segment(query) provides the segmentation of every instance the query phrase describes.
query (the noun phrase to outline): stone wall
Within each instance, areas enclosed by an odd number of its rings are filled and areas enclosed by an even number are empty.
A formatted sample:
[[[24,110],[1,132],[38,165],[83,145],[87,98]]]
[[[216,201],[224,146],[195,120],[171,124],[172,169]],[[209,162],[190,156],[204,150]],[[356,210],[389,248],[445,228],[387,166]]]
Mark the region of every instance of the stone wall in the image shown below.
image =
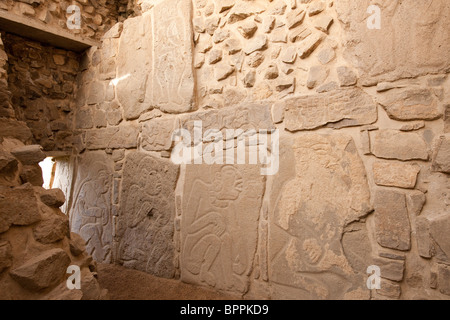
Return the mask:
[[[74,95],[76,91],[76,78],[78,74],[80,56],[76,53],[48,46],[10,34],[3,34],[5,49],[9,59],[8,80],[10,90],[12,94],[12,103],[18,119],[27,123],[33,134],[33,142],[42,145],[46,151],[59,150],[72,150],[72,114]]]
[[[369,30],[366,25],[368,2],[303,0],[254,1],[166,0],[140,2],[140,14],[114,26],[103,38],[102,45],[87,52],[76,100],[75,125],[78,170],[70,213],[73,230],[79,231],[88,242],[88,249],[100,261],[111,261],[154,274],[258,298],[321,299],[448,299],[450,253],[448,244],[450,194],[449,175],[449,65],[448,52],[449,22],[444,18],[450,11],[447,1],[436,1],[422,8],[413,0],[381,5],[383,24],[382,30]],[[273,176],[260,176],[261,165],[174,165],[169,158],[174,146],[170,136],[178,127],[192,131],[197,120],[202,120],[203,129],[280,130],[280,170]],[[367,268],[373,264],[381,268],[381,290],[367,290]],[[243,153],[251,152],[248,144]]]
[[[124,19],[129,13],[127,9],[128,4],[128,0],[122,0],[118,1],[110,0],[83,0],[77,1],[55,0],[2,0],[0,3],[0,9],[16,15],[30,18],[50,26],[70,31],[72,33],[99,40],[107,30],[119,20]],[[81,21],[80,29],[69,29],[67,26],[67,20],[74,12],[67,13],[67,9],[71,4],[80,7]]]
[[[449,21],[450,5],[446,0],[418,3],[413,0],[379,2],[382,18],[381,30],[367,28],[369,1],[338,0],[220,0],[140,0],[129,2],[128,12],[134,16],[114,25],[102,37],[101,46],[89,49],[81,58],[73,105],[73,157],[60,165],[57,186],[66,191],[71,230],[85,238],[88,253],[98,262],[117,263],[162,277],[171,278],[253,298],[292,299],[449,299],[450,267],[450,213],[450,141]],[[173,162],[177,146],[171,136],[179,128],[194,134],[199,131],[197,120],[208,134],[192,144],[211,157],[245,155],[245,164],[198,164],[177,165]],[[380,267],[381,289],[367,289],[368,266]],[[265,176],[264,154],[279,157],[279,170]],[[268,148],[264,142],[253,140],[252,130],[267,132],[271,142],[280,140]],[[224,145],[213,152],[210,143],[223,133]],[[10,79],[23,63],[13,58]],[[30,139],[26,132],[15,129],[14,134]],[[229,136],[226,129],[242,130]]]
[[[96,262],[86,252],[84,240],[78,235],[70,232],[68,217],[58,209],[65,203],[65,197],[62,191],[57,189],[47,190],[43,189],[42,171],[38,164],[46,157],[39,145],[31,145],[32,133],[25,123],[16,119],[14,110],[11,105],[10,93],[6,80],[8,76],[8,57],[0,36],[0,94],[1,98],[0,129],[0,300],[35,299],[63,299],[74,300],[101,299],[106,297],[106,292],[101,289],[96,278]],[[79,266],[82,290],[70,290],[65,286],[69,275],[66,269],[70,266]]]

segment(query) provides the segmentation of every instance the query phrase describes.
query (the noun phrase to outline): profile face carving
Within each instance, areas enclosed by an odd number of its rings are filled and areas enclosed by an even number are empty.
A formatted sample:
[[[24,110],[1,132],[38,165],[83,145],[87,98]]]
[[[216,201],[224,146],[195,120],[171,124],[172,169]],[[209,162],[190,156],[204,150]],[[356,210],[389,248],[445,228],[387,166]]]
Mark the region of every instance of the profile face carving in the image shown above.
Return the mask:
[[[143,170],[142,172],[141,181],[140,185],[142,186],[147,194],[151,196],[155,196],[161,193],[162,189],[162,185],[161,178],[156,171],[152,170],[153,171]]]
[[[243,181],[242,177],[236,169],[232,166],[224,166],[220,172],[216,173],[215,178],[216,183],[214,186],[214,190],[217,195],[217,200],[236,200],[239,196],[243,190]]]

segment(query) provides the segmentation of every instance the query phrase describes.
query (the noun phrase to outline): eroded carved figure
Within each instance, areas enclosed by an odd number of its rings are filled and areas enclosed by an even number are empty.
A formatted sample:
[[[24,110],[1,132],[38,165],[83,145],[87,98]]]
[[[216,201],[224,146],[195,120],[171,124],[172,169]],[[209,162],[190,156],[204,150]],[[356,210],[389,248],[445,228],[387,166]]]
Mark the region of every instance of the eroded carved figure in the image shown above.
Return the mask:
[[[112,243],[111,193],[112,179],[113,173],[112,168],[113,164],[102,151],[85,154],[79,161],[73,197],[74,201],[69,214],[72,232],[80,234],[86,242],[87,251],[91,254],[96,261],[101,262],[110,263],[112,259],[112,253],[111,249]]]
[[[299,289],[304,298],[341,298],[361,288],[363,281],[359,270],[354,270],[345,255],[341,240],[346,226],[371,212],[370,203],[370,195],[364,167],[352,138],[342,135],[331,136],[311,134],[296,138],[294,141],[285,140],[281,153],[284,158],[279,161],[283,166],[273,185],[271,224],[269,240],[270,274],[269,279],[281,285]],[[365,251],[370,252],[372,248],[368,247]]]
[[[174,248],[173,241],[175,209],[175,199],[174,192],[179,168],[167,160],[162,160],[142,153],[136,152],[127,156],[125,164],[121,200],[120,226],[118,234],[121,240],[119,250],[120,260],[125,266],[130,267],[150,273],[154,275],[169,278],[174,277]]]
[[[257,239],[257,229],[258,219],[264,188],[264,177],[260,176],[258,166],[235,166],[229,165],[221,166],[217,165],[211,166],[194,165],[187,167],[182,222],[182,236],[183,240],[181,260],[182,266],[182,280],[193,283],[205,284],[219,289],[244,293],[248,290],[248,277],[252,268]]]

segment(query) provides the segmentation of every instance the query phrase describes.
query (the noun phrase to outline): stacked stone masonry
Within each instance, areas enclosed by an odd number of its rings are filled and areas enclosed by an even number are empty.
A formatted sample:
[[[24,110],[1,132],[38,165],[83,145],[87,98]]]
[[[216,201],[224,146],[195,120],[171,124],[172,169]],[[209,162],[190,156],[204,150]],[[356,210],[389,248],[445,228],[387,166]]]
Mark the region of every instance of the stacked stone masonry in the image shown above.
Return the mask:
[[[63,189],[68,200],[64,208],[69,218],[71,231],[80,235],[87,242],[86,249],[97,262],[116,263],[155,275],[240,294],[247,298],[300,299],[449,299],[450,267],[450,110],[449,47],[450,29],[450,2],[443,0],[419,3],[413,0],[381,2],[382,25],[380,30],[366,28],[370,1],[330,0],[171,0],[151,1],[139,0],[127,4],[132,15],[114,25],[101,37],[101,47],[93,47],[81,55],[73,90],[67,98],[71,106],[65,120],[72,135],[72,157],[57,162],[57,187]],[[227,129],[256,130],[279,130],[279,169],[275,175],[261,175],[261,164],[174,164],[170,155],[176,146],[171,136],[180,127],[194,133],[195,121],[202,121],[203,131],[214,129],[225,133]],[[21,110],[14,97],[15,78],[32,68],[33,58],[23,63],[9,52],[1,62],[5,67],[0,80],[8,80],[13,96],[12,104],[3,104],[1,133],[29,143],[45,144],[30,135],[24,122],[12,122],[14,110]],[[367,289],[368,267],[376,265],[381,269],[381,289]],[[55,72],[64,73],[65,65],[58,65]],[[249,144],[243,152],[252,157]],[[71,52],[62,55],[70,62]],[[33,122],[27,123],[33,133]]]
[[[80,0],[76,1],[58,0],[2,0],[0,3],[0,9],[17,16],[28,18],[49,26],[68,31],[76,35],[99,40],[108,29],[120,20],[125,19],[130,13],[127,0]],[[69,29],[68,24],[68,19],[79,11],[80,14],[80,28],[75,28]],[[67,10],[72,5],[77,6],[79,10]]]

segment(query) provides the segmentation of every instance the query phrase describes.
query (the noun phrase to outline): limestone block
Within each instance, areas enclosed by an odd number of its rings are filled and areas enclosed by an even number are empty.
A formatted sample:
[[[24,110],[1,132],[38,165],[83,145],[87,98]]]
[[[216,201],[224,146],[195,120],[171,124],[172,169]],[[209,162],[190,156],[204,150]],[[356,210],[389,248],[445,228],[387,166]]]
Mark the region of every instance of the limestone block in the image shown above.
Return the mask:
[[[44,182],[43,179],[42,171],[41,167],[37,164],[33,165],[27,165],[23,166],[20,172],[20,178],[23,184],[24,183],[30,183],[34,186],[42,186]]]
[[[403,121],[420,120],[434,120],[442,116],[442,114],[439,110],[437,98],[433,94],[431,90],[427,88],[418,88],[411,87],[404,89],[395,89],[379,94],[377,100],[381,104],[388,114],[390,118]]]
[[[450,134],[441,137],[438,142],[434,153],[433,157],[432,170],[445,173],[450,173]]]
[[[405,261],[403,260],[396,260],[380,258],[375,258],[373,262],[376,266],[380,267],[380,269],[381,277],[390,280],[399,282],[402,281],[405,268]]]
[[[177,121],[172,118],[157,118],[150,121],[146,122],[142,125],[142,140],[141,142],[142,148],[148,151],[159,151],[170,150],[172,145],[172,134],[176,127]]]
[[[10,273],[11,277],[23,287],[30,290],[40,290],[51,287],[59,283],[66,273],[66,270],[70,263],[70,258],[64,250],[60,249],[51,249],[27,261],[22,265],[13,269]]]
[[[134,125],[124,125],[117,127],[111,127],[94,130],[91,130],[86,133],[86,145],[87,149],[92,150],[104,149],[108,148],[113,149],[129,149],[137,147],[137,142],[139,131],[138,127]]]
[[[335,7],[346,36],[346,56],[350,62],[354,62],[354,67],[358,68],[363,84],[373,84],[384,81],[392,81],[402,78],[413,78],[419,75],[435,73],[444,73],[450,69],[450,61],[447,56],[450,51],[450,43],[446,40],[450,38],[450,20],[442,17],[450,15],[450,4],[446,1],[420,2],[409,0],[400,2],[394,1],[389,1],[379,4],[381,11],[381,30],[375,30],[367,28],[367,21],[369,17],[367,10],[372,3],[368,0],[360,1],[345,0],[335,2]],[[411,57],[409,60],[404,57]],[[410,53],[414,53],[413,58]]]
[[[165,0],[155,5],[153,12],[153,20],[162,17],[167,17],[159,20],[154,25],[152,81],[152,90],[147,92],[151,97],[151,104],[164,112],[175,113],[181,113],[191,111],[195,106],[194,88],[195,84],[192,64],[193,58],[193,50],[192,9],[192,0]]]
[[[12,119],[0,118],[0,136],[5,138],[8,137],[17,139],[25,143],[31,141],[32,137],[32,134],[26,123]]]
[[[429,218],[430,230],[430,234],[432,238],[436,244],[435,248],[436,250],[436,258],[444,263],[450,263],[450,234],[448,231],[450,227],[450,215],[448,212],[433,216]]]
[[[365,284],[367,277],[365,270],[370,259],[371,247],[364,224],[352,225],[357,221],[371,212],[370,193],[364,166],[358,154],[355,143],[351,137],[341,134],[326,135],[314,134],[305,134],[292,139],[282,139],[280,149],[280,170],[274,180],[270,199],[269,258],[269,279],[274,283],[282,285],[283,292],[295,292],[297,298],[338,299],[359,289],[367,290]]]
[[[403,132],[392,130],[380,130],[373,133],[371,141],[371,148],[372,152],[376,157],[386,159],[395,159],[404,161],[413,160],[428,160],[429,157],[427,144],[421,136],[416,133],[411,132]]]
[[[439,264],[438,269],[438,281],[439,291],[444,294],[450,296],[450,267],[445,265]]]
[[[69,220],[64,214],[60,213],[58,214],[53,214],[52,216],[42,220],[33,228],[33,234],[35,239],[40,242],[46,244],[57,242],[61,240],[70,235],[69,228]]]
[[[269,104],[246,104],[219,110],[212,110],[186,115],[180,116],[181,128],[186,129],[193,135],[194,121],[202,121],[203,131],[205,132],[210,129],[218,129],[222,131],[224,138],[225,136],[225,129],[241,129],[245,131],[253,129],[257,131],[260,130],[271,130],[275,128],[271,120],[271,109]]]
[[[420,171],[420,167],[417,165],[406,164],[402,164],[391,162],[375,162],[373,166],[374,179],[376,184],[382,186],[386,186],[403,188],[412,189],[415,187],[418,174]]]
[[[118,99],[124,110],[124,115],[125,119],[134,119],[138,118],[140,114],[147,110],[152,109],[151,105],[148,101],[150,97],[147,96],[147,87],[151,87],[151,69],[153,65],[153,51],[152,20],[151,15],[148,13],[141,16],[132,18],[125,20],[122,33],[120,39],[119,49],[117,55],[117,79],[121,79],[116,83],[116,90]],[[129,59],[131,55],[134,59]]]
[[[238,293],[245,293],[248,289],[258,238],[258,220],[264,192],[265,177],[261,175],[259,166],[253,165],[190,165],[186,169],[182,210],[181,233],[182,242],[181,247],[181,280],[190,283],[210,286],[220,290],[232,291]]]
[[[12,266],[13,259],[12,252],[11,244],[7,241],[0,241],[0,274],[6,269]]]
[[[111,263],[112,237],[111,193],[112,191],[113,161],[107,158],[103,151],[85,153],[78,161],[77,168],[77,173],[75,177],[73,192],[72,205],[69,211],[71,231],[80,235],[87,242],[87,251],[97,262]]]
[[[285,100],[285,114],[286,130],[293,132],[297,131],[314,129],[328,125],[334,128],[338,128],[361,125],[370,124],[374,123],[377,119],[377,110],[376,105],[370,96],[359,89],[346,89],[333,92],[316,95],[312,95],[290,98]]]
[[[175,211],[175,190],[179,169],[169,160],[161,159],[139,152],[135,152],[127,155],[124,166],[119,218],[120,224],[118,235],[120,239],[119,252],[119,258],[124,266],[146,272],[160,277],[171,278],[175,275],[173,238]]]
[[[9,188],[2,186],[0,188],[0,233],[7,231],[11,225],[18,225],[22,226],[29,225],[39,221],[41,218],[37,203],[37,199],[31,184],[27,184],[14,188]]]
[[[395,191],[379,189],[375,195],[375,214],[376,236],[377,241],[381,246],[402,251],[408,251],[410,248],[411,231],[406,204],[405,194]]]
[[[42,150],[42,147],[38,145],[28,145],[30,146],[25,146],[13,149],[10,153],[19,160],[22,164],[27,165],[32,165],[37,164],[46,158],[46,157]]]

